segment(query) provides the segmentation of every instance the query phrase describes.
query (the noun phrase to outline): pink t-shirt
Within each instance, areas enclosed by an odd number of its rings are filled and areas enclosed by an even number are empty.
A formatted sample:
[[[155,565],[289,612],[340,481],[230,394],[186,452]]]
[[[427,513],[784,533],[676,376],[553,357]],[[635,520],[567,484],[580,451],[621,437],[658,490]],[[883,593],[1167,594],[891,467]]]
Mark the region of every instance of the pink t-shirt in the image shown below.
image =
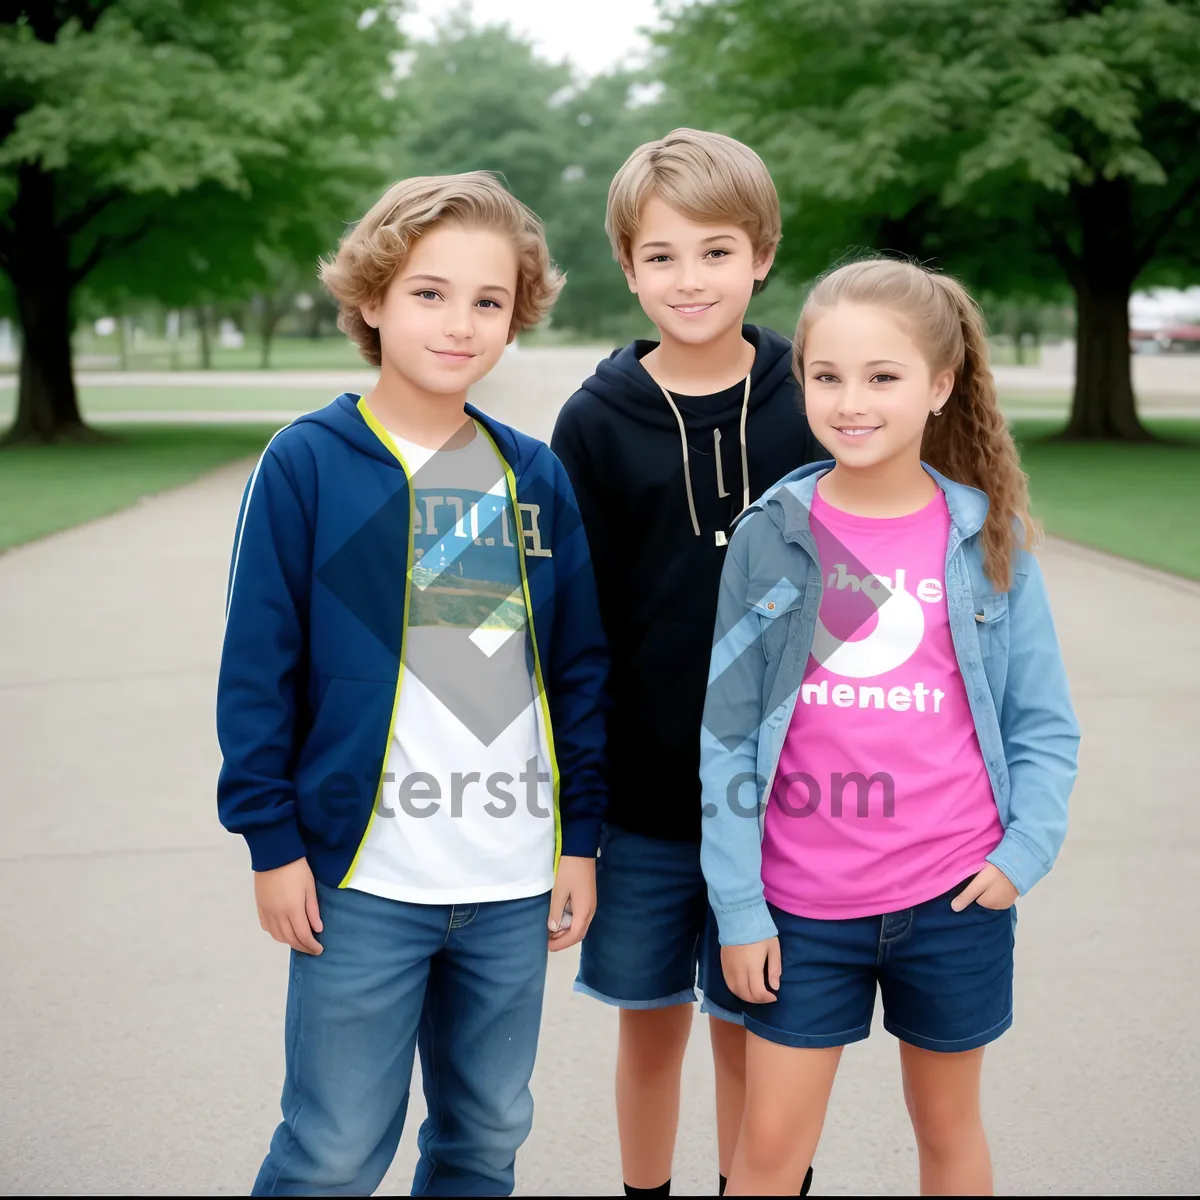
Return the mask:
[[[951,637],[945,593],[945,558],[951,519],[940,488],[932,502],[916,513],[893,519],[865,518],[835,510],[815,494],[810,517],[825,583],[813,645],[765,814],[762,871],[766,899],[786,912],[822,920],[892,913],[936,897],[983,867],[1003,833]]]

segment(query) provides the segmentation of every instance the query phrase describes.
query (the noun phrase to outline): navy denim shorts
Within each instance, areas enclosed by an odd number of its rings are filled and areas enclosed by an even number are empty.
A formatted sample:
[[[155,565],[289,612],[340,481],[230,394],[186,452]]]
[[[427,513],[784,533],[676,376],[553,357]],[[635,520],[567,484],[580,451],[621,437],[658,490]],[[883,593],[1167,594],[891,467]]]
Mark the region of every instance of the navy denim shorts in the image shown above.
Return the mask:
[[[713,989],[721,1015],[740,1023],[740,1015],[723,1011],[739,1003],[726,987],[721,970],[715,920],[708,903],[707,889],[700,866],[700,844],[647,837],[607,824],[602,833],[597,869],[597,911],[581,947],[580,966],[573,990],[625,1009],[652,1009],[697,1001],[696,984],[707,994]]]
[[[781,1045],[809,1048],[837,1047],[869,1037],[877,988],[882,993],[885,1029],[902,1041],[931,1051],[954,1052],[975,1049],[996,1039],[1012,1025],[1015,909],[991,910],[974,903],[957,913],[950,901],[970,882],[969,878],[936,898],[895,913],[864,918],[821,920],[794,915],[768,905],[780,936],[781,980],[775,1003],[751,1004],[734,1000],[748,1031]]]

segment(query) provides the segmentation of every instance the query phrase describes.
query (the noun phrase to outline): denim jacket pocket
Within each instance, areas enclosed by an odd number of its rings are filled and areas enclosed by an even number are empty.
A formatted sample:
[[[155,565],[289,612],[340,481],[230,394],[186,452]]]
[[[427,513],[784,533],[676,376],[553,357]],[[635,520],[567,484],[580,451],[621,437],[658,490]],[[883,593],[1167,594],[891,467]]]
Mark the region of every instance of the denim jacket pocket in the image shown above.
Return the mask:
[[[797,591],[791,596],[777,594],[778,588],[753,602],[748,602],[748,607],[756,614],[759,624],[761,646],[770,674],[777,668],[785,649],[791,621],[798,618],[804,601],[804,591]]]
[[[758,617],[761,642],[768,663],[778,660],[784,648],[789,621],[782,619],[800,610],[804,604],[808,583],[804,575],[792,579],[788,574],[795,574],[794,568],[788,573],[774,574],[773,565],[764,569],[761,563],[758,570],[752,573],[746,598],[746,607]]]
[[[973,608],[982,659],[986,661],[1007,655],[1009,639],[1008,604],[1008,593],[993,593],[985,596],[973,598]]]

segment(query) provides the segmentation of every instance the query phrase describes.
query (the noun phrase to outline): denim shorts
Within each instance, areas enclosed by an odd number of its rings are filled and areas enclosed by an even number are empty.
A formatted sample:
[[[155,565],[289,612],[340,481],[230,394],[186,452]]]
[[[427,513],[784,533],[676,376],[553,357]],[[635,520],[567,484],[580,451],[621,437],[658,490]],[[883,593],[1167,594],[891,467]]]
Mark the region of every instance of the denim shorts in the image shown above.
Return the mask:
[[[954,1052],[976,1049],[996,1039],[1012,1025],[1015,909],[992,910],[973,903],[959,913],[950,908],[952,899],[969,883],[968,879],[934,899],[897,912],[865,918],[821,920],[794,915],[768,905],[780,936],[781,979],[774,1003],[756,1004],[734,1001],[748,1031],[781,1045],[806,1048],[837,1047],[868,1038],[873,1018],[877,984],[883,998],[884,1028],[903,1042],[931,1051]]]
[[[596,870],[597,910],[583,943],[574,990],[623,1009],[653,1009],[697,1001],[697,983],[705,995],[704,1010],[740,1024],[741,1016],[733,1011],[739,1002],[727,989],[721,970],[715,919],[709,906],[706,885],[700,867],[700,844],[647,837],[606,823],[603,830]]]

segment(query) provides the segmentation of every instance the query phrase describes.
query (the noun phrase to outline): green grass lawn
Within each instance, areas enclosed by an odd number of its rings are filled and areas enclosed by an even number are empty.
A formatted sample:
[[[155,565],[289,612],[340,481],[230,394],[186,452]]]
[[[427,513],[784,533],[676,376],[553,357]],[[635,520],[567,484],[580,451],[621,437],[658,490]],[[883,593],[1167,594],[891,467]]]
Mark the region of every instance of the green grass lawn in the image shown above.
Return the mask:
[[[280,370],[370,370],[354,344],[344,335],[328,333],[317,340],[298,336],[278,337],[273,340],[268,368],[263,369],[261,339],[251,332],[241,348],[223,347],[214,339],[211,350],[211,370],[263,371]],[[117,336],[99,337],[89,330],[79,330],[74,341],[75,366],[81,372],[203,370],[199,342],[193,333],[184,337],[173,347],[163,338],[144,337],[135,348],[129,348],[122,363]],[[617,342],[606,338],[584,339],[569,332],[538,328],[521,334],[520,343],[524,348],[593,345],[605,356]],[[16,363],[9,363],[0,368],[0,373],[15,377]],[[636,330],[636,336],[653,336],[653,326]]]
[[[1013,427],[1028,474],[1035,516],[1042,521],[1047,533],[1098,548],[1179,575],[1200,580],[1200,421],[1146,421],[1161,437],[1174,439],[1178,444],[1127,445],[1096,443],[1058,443],[1044,440],[1061,426],[1055,421],[1016,421]]]
[[[1045,440],[1058,428],[1057,422],[1022,420],[1013,425],[1030,479],[1035,512],[1050,533],[1200,580],[1200,421],[1149,421],[1151,427],[1180,444],[1141,445],[1065,444]],[[227,461],[257,455],[276,427],[255,425],[235,426],[109,426],[110,443],[0,449],[0,551],[118,510],[145,496],[180,485]],[[295,406],[299,398],[290,392],[291,406],[252,388],[235,397],[229,392],[194,389],[196,402],[208,395],[214,408],[232,408],[235,398],[254,409]],[[305,408],[325,402],[304,396]]]
[[[324,406],[338,394],[339,388],[303,388],[203,386],[178,388],[150,386],[112,387],[101,386],[80,388],[80,409],[85,420],[108,412],[227,411],[311,411]],[[14,388],[0,386],[0,430],[6,428],[15,415],[16,393]]]
[[[238,387],[219,385],[215,386],[98,386],[82,387],[79,394],[80,410],[86,420],[110,412],[226,411],[266,411],[305,412],[322,407],[338,394],[338,386],[291,388],[277,387]],[[1009,396],[1004,402],[1017,411],[1062,407],[1066,396],[1034,393]],[[11,380],[0,379],[0,432],[7,426],[15,415],[16,393]]]
[[[146,496],[181,485],[224,463],[259,454],[275,427],[247,426],[156,427],[124,426],[115,431],[113,441],[103,444],[0,447],[0,551],[121,510]]]
[[[87,330],[80,330],[73,343],[79,370],[200,370],[202,362],[198,338],[192,333],[184,337],[173,347],[163,338],[143,337],[136,346],[129,346],[123,366],[117,336],[100,337]],[[268,369],[316,369],[361,368],[365,366],[354,344],[345,336],[330,334],[317,339],[291,336],[273,338]],[[261,370],[262,354],[261,338],[250,333],[241,348],[223,347],[215,337],[210,348],[212,369]]]

